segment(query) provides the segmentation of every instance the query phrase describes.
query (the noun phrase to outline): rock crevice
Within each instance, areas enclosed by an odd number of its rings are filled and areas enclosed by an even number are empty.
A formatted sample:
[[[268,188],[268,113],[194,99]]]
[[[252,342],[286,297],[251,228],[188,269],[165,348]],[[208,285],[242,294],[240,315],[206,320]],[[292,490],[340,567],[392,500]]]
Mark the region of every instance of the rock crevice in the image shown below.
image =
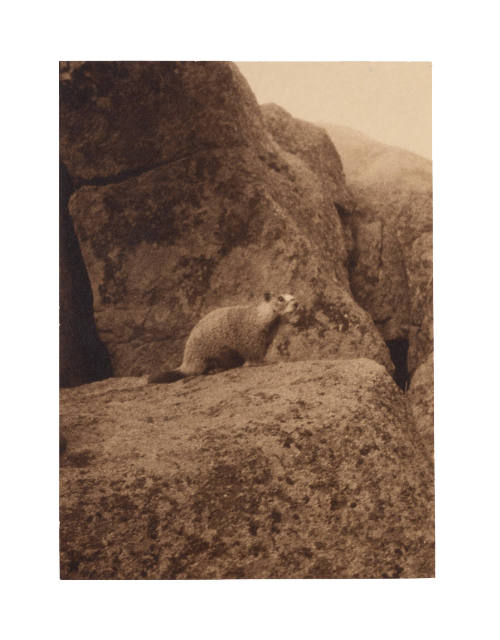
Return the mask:
[[[275,104],[260,108],[236,66],[224,63],[91,63],[61,64],[61,385],[81,387],[61,390],[60,546],[62,579],[362,578],[427,578],[434,575],[432,389],[432,194],[429,190],[429,165],[413,157],[368,144],[362,137],[322,128],[296,119]],[[262,367],[237,369],[162,385],[147,384],[143,374],[180,363],[186,336],[200,317],[218,306],[259,302],[265,290],[293,292],[302,305],[293,323],[281,326]]]
[[[347,187],[353,200],[349,215],[344,215],[344,228],[348,230],[351,246],[349,269],[351,289],[355,299],[370,314],[385,341],[409,340],[408,368],[411,375],[432,351],[433,330],[432,267],[432,162],[404,150],[382,144],[346,127],[324,125],[339,150],[343,161]]]
[[[66,167],[61,162],[59,175],[60,185],[60,206],[59,215],[60,231],[59,246],[60,284],[60,384],[63,388],[106,378],[112,375],[111,363],[105,346],[99,338],[94,321],[92,294],[87,272],[75,233],[72,219],[69,213],[68,204],[74,188]]]

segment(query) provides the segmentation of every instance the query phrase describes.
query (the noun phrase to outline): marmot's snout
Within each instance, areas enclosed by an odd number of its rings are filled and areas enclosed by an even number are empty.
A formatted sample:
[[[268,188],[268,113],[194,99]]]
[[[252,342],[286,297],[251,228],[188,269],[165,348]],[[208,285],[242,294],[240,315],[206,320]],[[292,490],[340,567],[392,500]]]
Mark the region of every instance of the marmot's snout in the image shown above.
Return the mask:
[[[297,319],[298,315],[297,313],[300,307],[299,303],[293,295],[289,294],[285,294],[278,297],[278,301],[282,303],[283,305],[280,315],[285,321],[291,324]]]
[[[283,296],[279,296],[278,299],[282,306],[281,310],[279,315],[281,316],[283,320],[292,324],[298,310],[299,304],[295,297],[289,294],[284,294]]]

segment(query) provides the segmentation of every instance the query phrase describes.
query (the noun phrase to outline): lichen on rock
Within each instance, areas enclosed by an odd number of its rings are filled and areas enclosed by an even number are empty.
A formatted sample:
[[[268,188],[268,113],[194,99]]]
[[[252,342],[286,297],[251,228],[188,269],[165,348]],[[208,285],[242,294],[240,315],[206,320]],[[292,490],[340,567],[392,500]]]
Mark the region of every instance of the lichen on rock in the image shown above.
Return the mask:
[[[259,107],[246,81],[230,63],[72,63],[61,63],[61,156],[66,178],[62,183],[61,367],[67,386],[82,385],[61,391],[60,547],[62,579],[360,578],[430,577],[434,575],[432,375],[432,197],[429,164],[348,135],[295,119],[277,104]],[[265,291],[293,293],[301,304],[295,316],[281,326],[261,367],[236,369],[164,385],[147,384],[143,374],[180,365],[186,338],[197,321],[215,307],[259,303]],[[405,395],[390,376],[394,369],[386,342],[404,340],[412,379]],[[100,357],[97,373],[92,358],[94,351]]]
[[[65,72],[61,92],[61,153],[78,186],[68,204],[92,288],[96,326],[109,353],[115,376],[140,375],[164,366],[178,366],[186,337],[201,316],[218,306],[257,302],[265,291],[291,291],[301,303],[308,330],[300,331],[300,324],[283,328],[269,354],[270,360],[310,357],[372,357],[392,369],[389,354],[369,315],[351,297],[343,228],[334,202],[347,198],[341,164],[336,149],[322,129],[293,119],[284,110],[268,109],[262,114],[249,87],[234,65],[219,63],[87,63]]]
[[[367,359],[281,363],[255,368],[245,368],[165,386],[145,384],[145,379],[114,379],[62,392],[62,422],[68,442],[61,466],[61,576],[65,579],[349,578],[432,577],[434,570],[432,463],[427,459],[421,438],[408,413],[405,398],[382,366]]]

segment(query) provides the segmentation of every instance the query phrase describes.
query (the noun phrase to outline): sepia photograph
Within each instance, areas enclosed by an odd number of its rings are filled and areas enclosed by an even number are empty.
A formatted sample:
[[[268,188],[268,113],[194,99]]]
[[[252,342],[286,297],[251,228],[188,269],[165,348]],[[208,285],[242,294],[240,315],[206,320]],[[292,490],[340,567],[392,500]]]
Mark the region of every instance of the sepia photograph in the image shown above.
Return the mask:
[[[434,455],[432,63],[424,62],[60,61],[59,66],[59,447],[60,580],[396,579],[435,577]]]
[[[350,3],[216,2],[63,4],[56,2],[5,5],[2,64],[4,241],[2,251],[4,387],[2,421],[2,637],[19,639],[298,640],[401,640],[486,639],[498,636],[498,388],[496,327],[498,263],[497,200],[500,95],[497,89],[498,36],[491,2],[470,5],[356,0]]]

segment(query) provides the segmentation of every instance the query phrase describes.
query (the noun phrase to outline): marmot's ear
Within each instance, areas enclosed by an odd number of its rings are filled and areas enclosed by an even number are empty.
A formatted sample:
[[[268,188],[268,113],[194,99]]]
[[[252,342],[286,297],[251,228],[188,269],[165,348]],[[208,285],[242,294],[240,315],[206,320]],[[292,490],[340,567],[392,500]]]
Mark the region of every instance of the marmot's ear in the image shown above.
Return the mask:
[[[264,293],[264,298],[266,302],[268,302],[270,301],[272,296],[271,297],[271,293],[267,292]]]

